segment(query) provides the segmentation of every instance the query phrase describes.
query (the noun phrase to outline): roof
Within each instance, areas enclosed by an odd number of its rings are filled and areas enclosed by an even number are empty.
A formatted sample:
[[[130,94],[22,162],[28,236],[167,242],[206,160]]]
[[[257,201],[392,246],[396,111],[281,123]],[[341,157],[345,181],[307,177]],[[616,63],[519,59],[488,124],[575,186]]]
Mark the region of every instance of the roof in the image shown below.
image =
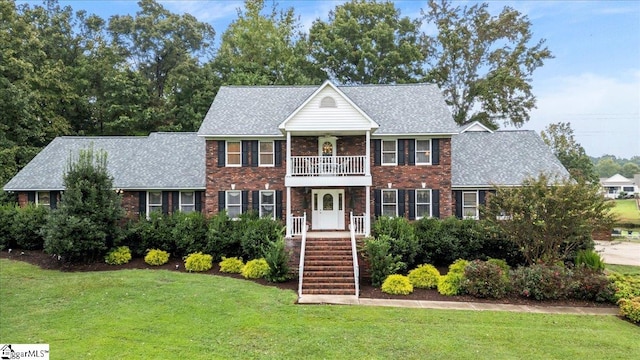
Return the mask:
[[[452,187],[482,187],[520,185],[527,177],[535,177],[542,173],[564,177],[569,177],[569,173],[534,130],[517,130],[516,131],[476,132],[467,132],[452,136]]]
[[[205,189],[205,141],[194,133],[153,133],[146,137],[58,137],[47,146],[12,179],[4,187],[4,191],[55,190],[64,190],[63,176],[66,172],[70,156],[77,156],[79,150],[89,148],[92,143],[95,150],[102,149],[107,152],[107,168],[113,179],[114,189]]]
[[[601,184],[606,186],[607,185],[634,185],[634,181],[623,176],[619,174],[616,174],[611,177],[607,178],[601,178],[600,181]]]
[[[254,136],[283,136],[277,127],[300,107],[313,94],[323,85],[317,86],[225,86],[220,88],[198,132],[198,136],[231,136],[235,135]],[[344,95],[379,125],[376,135],[407,134],[456,134],[458,129],[437,85],[431,84],[402,84],[400,85],[378,85],[336,86]]]

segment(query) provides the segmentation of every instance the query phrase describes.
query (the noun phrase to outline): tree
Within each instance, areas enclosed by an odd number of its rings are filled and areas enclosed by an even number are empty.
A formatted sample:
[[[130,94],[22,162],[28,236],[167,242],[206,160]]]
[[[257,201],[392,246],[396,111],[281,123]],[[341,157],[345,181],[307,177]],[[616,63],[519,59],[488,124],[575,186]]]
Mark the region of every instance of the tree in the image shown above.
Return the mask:
[[[612,176],[621,172],[622,168],[613,158],[607,157],[603,157],[595,164],[595,169],[599,177],[603,178],[607,178]]]
[[[214,68],[224,84],[247,85],[287,85],[320,83],[322,79],[322,74],[318,67],[310,62],[307,58],[307,43],[303,33],[299,31],[300,26],[292,8],[278,13],[275,4],[268,15],[262,15],[265,9],[264,0],[246,0],[244,11],[238,9],[238,18],[232,22],[222,36],[221,44],[214,61]]]
[[[575,257],[575,251],[582,249],[594,249],[591,235],[595,230],[610,229],[614,222],[614,216],[610,211],[613,204],[609,202],[599,193],[600,188],[598,183],[590,184],[580,180],[576,181],[567,179],[558,182],[542,174],[537,178],[526,179],[520,187],[496,188],[496,194],[487,198],[487,205],[481,208],[481,213],[487,222],[500,228],[520,249],[526,261],[530,264],[542,262],[549,263],[571,260]]]
[[[329,14],[328,21],[316,20],[310,29],[311,57],[322,66],[329,77],[339,82],[351,84],[401,83],[418,82],[425,74],[422,69],[426,54],[422,36],[420,32],[421,20],[400,16],[400,12],[391,1],[382,2],[359,0],[353,0],[335,7]]]
[[[640,166],[636,165],[637,164],[630,162],[626,162],[622,167],[620,173],[624,177],[632,179],[633,178],[635,174],[640,174]]]
[[[543,140],[552,150],[554,154],[568,171],[574,179],[582,179],[589,182],[598,183],[599,179],[595,172],[593,164],[582,146],[575,140],[570,123],[561,123],[550,124],[540,133]]]
[[[58,209],[52,212],[44,229],[45,239],[45,252],[57,255],[66,262],[93,261],[102,257],[109,248],[113,246],[119,235],[119,229],[118,222],[125,213],[121,205],[121,197],[112,188],[112,179],[107,170],[107,154],[103,151],[94,152],[92,148],[80,150],[76,160],[70,158],[68,170],[64,177],[65,190],[62,195]]]
[[[460,125],[475,121],[479,121],[493,129],[498,128],[498,120],[518,126],[529,120],[529,111],[535,107],[535,98],[532,92],[531,77],[535,69],[543,65],[544,60],[552,57],[551,53],[544,45],[545,40],[532,41],[531,24],[526,16],[509,7],[505,7],[499,15],[493,17],[489,12],[487,3],[475,4],[469,7],[453,7],[451,2],[447,0],[438,1],[430,0],[428,4],[428,10],[424,15],[426,20],[437,28],[438,33],[431,41],[427,80],[432,81],[439,85],[445,96],[446,101],[451,107],[455,121]]]

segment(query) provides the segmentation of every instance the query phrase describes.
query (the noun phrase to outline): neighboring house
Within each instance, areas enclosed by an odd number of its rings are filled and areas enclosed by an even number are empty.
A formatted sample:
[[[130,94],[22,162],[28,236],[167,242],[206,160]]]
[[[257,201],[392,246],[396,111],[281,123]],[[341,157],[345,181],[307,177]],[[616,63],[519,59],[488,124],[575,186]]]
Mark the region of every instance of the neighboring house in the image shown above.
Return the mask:
[[[633,179],[629,179],[619,174],[615,174],[615,175],[609,178],[601,178],[600,183],[602,187],[603,193],[605,197],[613,199],[617,199],[623,191],[625,194],[632,195],[640,192],[640,174],[636,174]]]
[[[232,218],[251,209],[265,216],[286,220],[288,237],[300,233],[302,216],[305,212],[310,231],[347,230],[354,214],[358,233],[369,234],[372,218],[382,215],[406,217],[410,219],[452,216],[478,218],[478,206],[484,203],[486,194],[493,186],[517,186],[527,177],[545,173],[565,177],[569,174],[534,131],[491,131],[477,122],[460,128],[456,125],[437,86],[425,84],[391,85],[336,86],[328,81],[319,86],[227,86],[220,89],[197,133],[153,133],[147,137],[61,137],[54,140],[5,186],[3,190],[18,192],[20,203],[32,202],[55,207],[63,186],[63,177],[70,155],[90,146],[108,151],[108,170],[114,178],[114,188],[123,193],[124,205],[131,217],[159,210],[168,213],[175,211],[201,211],[210,216],[224,209]]]

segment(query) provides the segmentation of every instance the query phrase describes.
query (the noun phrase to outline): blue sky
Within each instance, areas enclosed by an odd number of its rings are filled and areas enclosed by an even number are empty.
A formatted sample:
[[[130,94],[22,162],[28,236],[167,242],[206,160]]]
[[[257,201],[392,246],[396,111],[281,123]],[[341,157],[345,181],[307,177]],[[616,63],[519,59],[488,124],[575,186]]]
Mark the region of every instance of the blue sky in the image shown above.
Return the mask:
[[[625,158],[640,155],[640,1],[489,1],[489,10],[496,14],[505,6],[510,6],[526,15],[532,23],[533,40],[543,38],[556,58],[548,60],[542,68],[537,69],[533,76],[533,91],[537,98],[537,108],[531,114],[531,120],[521,128],[539,131],[554,122],[570,122],[577,139],[591,156],[610,154]],[[212,24],[218,40],[229,23],[236,18],[238,8],[242,7],[242,1],[159,1],[170,11],[178,13],[188,12],[200,20]],[[277,2],[281,8],[294,7],[304,28],[308,29],[316,18],[326,19],[329,11],[344,1],[291,1],[281,0]],[[134,14],[138,9],[136,1],[59,1],[63,5],[71,5],[74,10],[84,9],[105,18],[115,14]],[[426,9],[426,1],[394,1],[404,16],[419,17],[421,7]],[[470,5],[473,1],[456,1],[457,5]],[[424,31],[429,33],[433,30],[425,25]]]

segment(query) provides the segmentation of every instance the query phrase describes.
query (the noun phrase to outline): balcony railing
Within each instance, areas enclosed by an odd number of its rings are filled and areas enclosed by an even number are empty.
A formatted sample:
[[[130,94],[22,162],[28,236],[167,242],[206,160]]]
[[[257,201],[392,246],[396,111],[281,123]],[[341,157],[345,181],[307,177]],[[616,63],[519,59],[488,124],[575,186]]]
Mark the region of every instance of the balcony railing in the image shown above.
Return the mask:
[[[366,156],[291,156],[290,169],[291,176],[362,176],[367,175]]]

